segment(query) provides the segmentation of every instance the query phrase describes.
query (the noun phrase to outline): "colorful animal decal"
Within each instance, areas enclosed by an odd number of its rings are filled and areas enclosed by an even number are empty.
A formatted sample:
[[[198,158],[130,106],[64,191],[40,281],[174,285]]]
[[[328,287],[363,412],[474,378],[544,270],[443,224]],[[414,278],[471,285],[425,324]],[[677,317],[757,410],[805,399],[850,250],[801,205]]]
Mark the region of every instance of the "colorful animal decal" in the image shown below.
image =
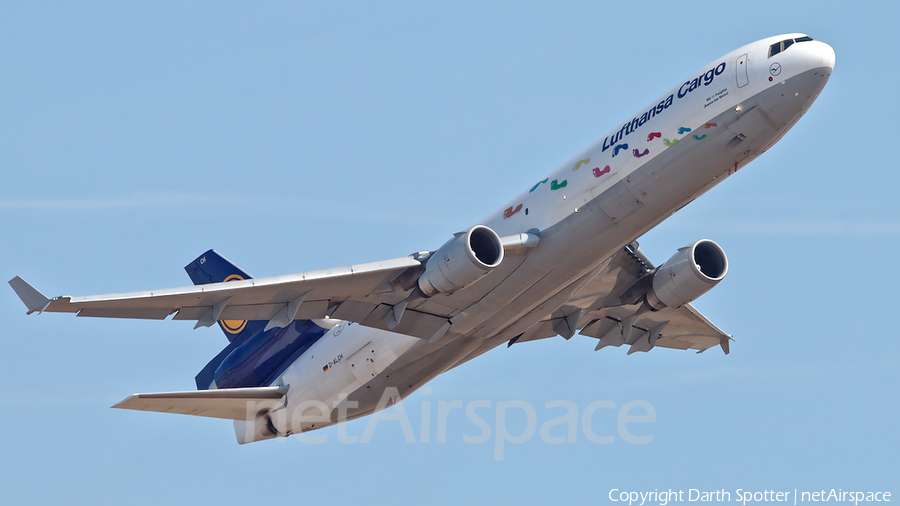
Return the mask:
[[[648,136],[647,141],[649,142],[653,140],[655,138],[659,138],[661,137],[661,133],[659,132],[651,132]]]
[[[551,190],[557,190],[563,188],[567,186],[567,180],[563,180],[560,184],[557,180],[553,180],[551,183]]]
[[[706,134],[705,134],[701,136],[697,136],[696,134],[692,136],[694,137],[693,138],[697,140],[701,140],[705,138],[706,136]]]
[[[680,127],[678,130],[678,134],[681,135],[688,132],[691,132],[691,129],[687,127]]]
[[[588,158],[580,161],[574,166],[573,171],[575,171],[579,169],[581,165],[586,164],[587,164],[590,162],[590,158]]]
[[[668,147],[669,147],[673,146],[679,142],[677,139],[674,139],[670,141],[669,139],[663,139],[664,144]]]
[[[511,218],[511,217],[517,213],[522,210],[523,206],[522,204],[519,204],[514,210],[512,206],[506,209],[503,214],[505,219]]]
[[[712,127],[716,127],[718,126],[717,123],[706,123],[705,126],[706,129],[708,129]]]
[[[633,155],[637,158],[639,158],[649,154],[649,149],[645,149],[642,153],[636,147],[633,151]]]
[[[548,178],[545,179],[539,182],[531,188],[530,192],[534,192],[541,184],[545,183],[550,179]]]
[[[593,169],[593,173],[594,177],[598,178],[610,172],[611,170],[610,166],[608,165],[602,170],[598,167],[597,167]]]
[[[614,157],[618,154],[620,150],[627,150],[628,148],[628,144],[627,143],[625,144],[615,145],[613,156]]]

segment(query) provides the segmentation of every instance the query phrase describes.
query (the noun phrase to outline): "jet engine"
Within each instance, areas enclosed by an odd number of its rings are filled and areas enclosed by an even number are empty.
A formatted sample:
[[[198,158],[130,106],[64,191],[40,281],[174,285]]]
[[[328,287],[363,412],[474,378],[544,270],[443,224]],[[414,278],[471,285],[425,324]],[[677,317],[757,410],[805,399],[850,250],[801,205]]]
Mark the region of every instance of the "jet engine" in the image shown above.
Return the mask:
[[[458,234],[438,249],[427,261],[425,270],[418,280],[419,289],[428,297],[440,293],[453,292],[471,284],[499,265],[504,258],[504,250],[498,234],[486,226],[478,225]]]
[[[646,300],[651,309],[658,310],[668,307],[679,307],[698,298],[720,282],[728,271],[728,260],[723,250],[716,242],[706,239],[702,239],[678,250],[678,252],[658,268],[652,279],[652,284],[646,295]]]

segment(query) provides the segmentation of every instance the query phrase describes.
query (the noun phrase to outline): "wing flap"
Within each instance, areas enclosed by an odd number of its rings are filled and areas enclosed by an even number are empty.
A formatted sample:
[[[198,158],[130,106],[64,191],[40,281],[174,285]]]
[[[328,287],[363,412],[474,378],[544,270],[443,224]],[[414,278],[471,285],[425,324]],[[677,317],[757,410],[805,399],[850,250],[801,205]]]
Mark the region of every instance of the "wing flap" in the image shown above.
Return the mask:
[[[514,339],[513,343],[518,343],[554,337],[558,334],[555,329],[553,320],[543,320],[526,331],[517,338]]]
[[[358,322],[364,321],[375,309],[378,305],[360,301],[348,300],[339,304],[331,316],[337,319]]]
[[[253,420],[261,414],[284,406],[284,400],[288,387],[265,387],[205,390],[197,391],[135,394],[116,404],[113,408],[181,414],[235,420]]]
[[[404,314],[399,324],[391,330],[395,332],[425,339],[431,338],[448,323],[448,318],[443,316],[438,316],[410,309],[407,309]],[[388,329],[384,325],[383,329]]]
[[[220,320],[271,320],[285,305],[284,303],[268,304],[234,305],[229,304],[221,311]],[[315,319],[324,318],[328,309],[328,300],[305,300],[300,306],[294,319]],[[198,306],[196,307],[181,307],[173,318],[175,320],[198,320],[211,309],[211,306]]]
[[[141,319],[150,319],[163,320],[175,311],[169,308],[86,308],[79,310],[77,316],[83,317],[120,318]]]
[[[638,336],[631,342],[616,340],[604,341],[604,345],[620,346],[624,344],[634,345],[634,340],[648,340],[647,344],[642,341],[634,351],[646,351],[650,349],[649,340],[651,330],[662,327],[654,346],[685,350],[690,348],[701,352],[718,345],[723,347],[723,351],[728,352],[728,342],[732,338],[713,324],[688,303],[679,308],[668,308],[652,313],[646,313],[634,319],[630,336]],[[621,331],[621,326],[627,319],[629,311],[623,311],[624,307],[606,308],[593,312],[591,321],[578,333],[601,340],[615,330]]]

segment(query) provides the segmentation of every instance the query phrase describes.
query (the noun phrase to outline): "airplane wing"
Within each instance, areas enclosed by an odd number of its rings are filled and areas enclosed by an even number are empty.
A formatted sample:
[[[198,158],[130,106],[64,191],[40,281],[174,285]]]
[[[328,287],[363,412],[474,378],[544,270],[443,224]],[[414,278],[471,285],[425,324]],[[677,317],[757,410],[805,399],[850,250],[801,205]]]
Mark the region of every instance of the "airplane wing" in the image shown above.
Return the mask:
[[[407,308],[408,299],[431,253],[422,252],[399,258],[339,268],[287,275],[167,289],[85,296],[63,296],[48,298],[18,276],[9,282],[31,313],[40,311],[75,313],[79,316],[122,318],[163,319],[173,314],[175,320],[197,320],[196,327],[209,326],[220,320],[269,320],[268,328],[285,326],[295,319],[320,319],[326,316],[435,341],[449,330],[451,318],[479,297],[479,293],[468,293],[468,288],[438,303],[429,299],[415,301]],[[719,344],[727,354],[730,336],[719,329],[688,304],[659,311],[640,313],[640,304],[632,300],[654,268],[633,243],[612,257],[561,307],[510,341],[515,343],[561,335],[570,338],[579,328],[581,334],[599,339],[598,347],[630,345],[629,353],[648,350],[656,346],[703,351]],[[522,243],[526,238],[503,237],[505,250],[509,246],[511,255],[490,275],[500,280],[522,263]]]
[[[405,257],[344,267],[287,275],[189,286],[185,287],[87,296],[61,296],[49,298],[17,276],[8,282],[26,306],[29,314],[36,312],[58,312],[75,313],[81,317],[164,319],[173,314],[173,320],[196,320],[196,327],[209,326],[220,320],[268,320],[266,329],[285,326],[295,319],[321,319],[327,317],[356,322],[363,325],[427,339],[438,339],[450,329],[450,317],[472,304],[464,297],[457,295],[458,300],[443,300],[444,304],[417,298],[407,310],[407,304],[432,252],[419,252]],[[526,252],[538,242],[533,234],[517,234],[500,239],[508,260],[490,274],[499,279],[521,263]]]
[[[615,312],[615,308],[609,308],[591,315],[592,319],[579,333],[583,335],[600,339],[595,350],[610,346],[630,345],[628,354],[640,351],[648,351],[655,346],[685,350],[692,349],[702,352],[714,346],[721,346],[725,354],[729,353],[729,342],[732,338],[713,324],[688,303],[678,308],[669,308],[653,313],[649,313],[629,321],[628,310]]]
[[[174,320],[198,320],[198,326],[208,326],[219,320],[260,320],[283,321],[285,325],[294,319],[318,319],[335,312],[348,313],[350,308],[340,311],[342,302],[353,300],[368,305],[373,309],[386,302],[392,305],[401,302],[407,293],[413,289],[418,275],[424,268],[424,253],[383,261],[304,273],[165,289],[83,296],[62,296],[47,298],[18,276],[9,282],[28,309],[28,314],[35,312],[58,312],[75,313],[79,316],[148,319],[164,319],[174,313]]]
[[[656,346],[685,350],[692,349],[701,352],[718,345],[728,355],[731,336],[720,329],[689,304],[676,308],[668,307],[658,311],[643,311],[641,301],[634,299],[634,293],[643,293],[654,267],[639,249],[635,242],[617,254],[605,265],[560,308],[524,333],[510,341],[510,345],[560,335],[569,338],[577,331],[581,335],[599,339],[595,351],[610,346],[630,345],[628,354],[640,351],[646,352]]]

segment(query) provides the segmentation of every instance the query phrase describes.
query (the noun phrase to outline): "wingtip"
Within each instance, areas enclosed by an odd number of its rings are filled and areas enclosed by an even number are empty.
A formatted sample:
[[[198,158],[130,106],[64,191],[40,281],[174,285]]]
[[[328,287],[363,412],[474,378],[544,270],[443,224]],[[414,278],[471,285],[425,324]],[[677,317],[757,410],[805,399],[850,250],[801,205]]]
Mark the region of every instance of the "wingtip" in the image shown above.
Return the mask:
[[[37,311],[43,311],[51,300],[19,276],[16,276],[7,282],[28,309],[27,315]]]
[[[126,406],[126,404],[134,398],[138,396],[138,394],[133,394],[119,402],[111,406],[110,407],[110,408],[121,409],[131,409]]]
[[[720,338],[720,345],[725,355],[728,355],[730,352],[730,343],[733,339],[732,335],[727,335]]]

